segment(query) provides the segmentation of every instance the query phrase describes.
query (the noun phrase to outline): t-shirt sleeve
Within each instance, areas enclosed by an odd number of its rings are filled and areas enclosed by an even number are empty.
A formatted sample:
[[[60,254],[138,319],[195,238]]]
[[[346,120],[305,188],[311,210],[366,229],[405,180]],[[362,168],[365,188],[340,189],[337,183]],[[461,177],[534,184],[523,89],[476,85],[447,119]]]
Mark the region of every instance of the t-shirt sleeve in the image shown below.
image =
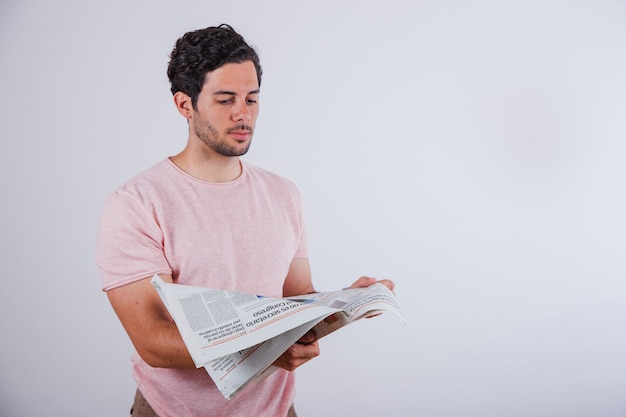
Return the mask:
[[[172,274],[171,269],[164,254],[163,245],[163,234],[155,217],[154,210],[130,193],[120,189],[109,195],[105,201],[99,222],[95,253],[96,261],[99,268],[103,291],[106,291],[157,274]]]
[[[294,258],[308,258],[309,254],[308,241],[308,237],[305,222],[303,211],[303,205],[302,201],[301,196],[298,189],[293,185],[294,189],[294,193],[293,193],[298,215],[298,219],[300,235],[299,243],[295,253]]]

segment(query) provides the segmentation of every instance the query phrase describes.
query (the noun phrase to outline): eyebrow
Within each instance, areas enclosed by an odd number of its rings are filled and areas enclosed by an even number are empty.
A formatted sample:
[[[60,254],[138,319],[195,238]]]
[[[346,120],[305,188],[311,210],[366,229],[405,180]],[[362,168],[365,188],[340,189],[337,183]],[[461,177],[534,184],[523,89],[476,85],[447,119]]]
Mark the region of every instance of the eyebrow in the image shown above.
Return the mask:
[[[221,90],[214,92],[213,95],[233,95],[233,96],[237,95],[237,93],[230,91]],[[247,93],[247,95],[255,94],[259,94],[260,93],[260,89],[255,89],[257,90],[253,90]]]

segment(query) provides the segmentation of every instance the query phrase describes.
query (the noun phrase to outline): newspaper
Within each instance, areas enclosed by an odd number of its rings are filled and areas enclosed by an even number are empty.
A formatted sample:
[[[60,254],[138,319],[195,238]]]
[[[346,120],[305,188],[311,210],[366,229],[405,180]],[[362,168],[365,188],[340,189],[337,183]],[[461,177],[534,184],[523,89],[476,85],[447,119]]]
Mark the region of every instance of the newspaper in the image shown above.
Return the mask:
[[[286,298],[274,298],[233,291],[212,289],[164,282],[156,274],[151,281],[174,320],[196,367],[204,367],[224,397],[230,400],[252,381],[259,380],[269,375],[278,368],[271,364],[311,329],[319,339],[344,326],[362,318],[389,311],[406,324],[392,291],[380,283],[364,288],[351,288],[333,292],[316,293]]]

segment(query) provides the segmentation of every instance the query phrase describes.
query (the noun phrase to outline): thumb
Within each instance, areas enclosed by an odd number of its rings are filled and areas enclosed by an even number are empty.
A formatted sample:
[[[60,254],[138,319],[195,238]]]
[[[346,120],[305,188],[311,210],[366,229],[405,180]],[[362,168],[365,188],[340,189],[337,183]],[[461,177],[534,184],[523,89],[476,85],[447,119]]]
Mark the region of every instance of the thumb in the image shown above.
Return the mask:
[[[377,281],[376,279],[372,277],[362,276],[354,282],[350,287],[351,288],[361,288],[368,287],[376,283]]]

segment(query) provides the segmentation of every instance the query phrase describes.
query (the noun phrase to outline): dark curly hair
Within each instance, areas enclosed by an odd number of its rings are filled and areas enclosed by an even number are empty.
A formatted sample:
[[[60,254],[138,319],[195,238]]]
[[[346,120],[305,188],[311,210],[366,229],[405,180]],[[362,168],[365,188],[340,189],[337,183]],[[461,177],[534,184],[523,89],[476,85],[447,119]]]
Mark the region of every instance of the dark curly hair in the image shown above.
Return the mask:
[[[262,71],[259,58],[255,50],[230,26],[226,24],[222,24],[216,27],[210,27],[189,32],[178,39],[170,56],[170,60],[168,64],[167,73],[171,86],[172,95],[180,91],[190,96],[194,110],[196,108],[197,100],[202,88],[207,73],[215,70],[228,63],[242,63],[248,61],[252,61],[256,69],[259,87],[261,83]]]

